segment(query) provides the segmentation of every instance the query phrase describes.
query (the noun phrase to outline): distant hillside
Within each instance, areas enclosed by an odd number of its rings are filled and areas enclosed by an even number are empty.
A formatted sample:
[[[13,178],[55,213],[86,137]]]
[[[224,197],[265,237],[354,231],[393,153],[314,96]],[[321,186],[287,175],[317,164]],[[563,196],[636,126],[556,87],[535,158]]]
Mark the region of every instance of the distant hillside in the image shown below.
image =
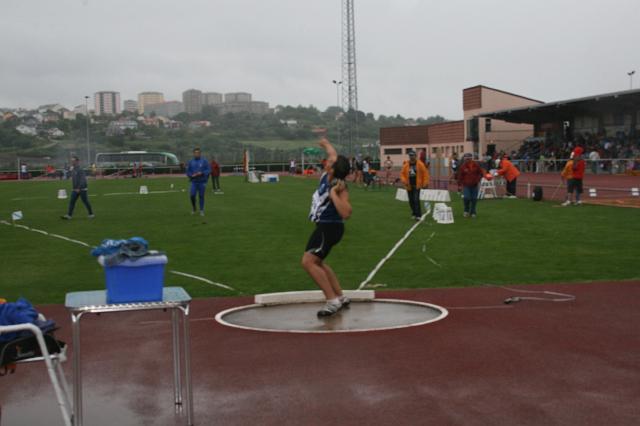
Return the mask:
[[[241,162],[244,147],[250,148],[256,162],[282,162],[299,155],[301,148],[315,145],[316,137],[312,129],[325,127],[331,140],[342,153],[348,150],[345,133],[347,118],[340,109],[333,106],[322,112],[313,106],[277,106],[273,114],[257,115],[246,113],[219,114],[215,108],[207,107],[199,114],[181,114],[170,120],[151,117],[146,120],[131,113],[125,113],[118,117],[93,117],[90,126],[91,157],[95,158],[95,152],[134,150],[160,150],[174,152],[182,159],[189,158],[193,146],[200,146],[207,156],[215,156],[225,164]],[[33,163],[51,163],[62,166],[71,153],[77,153],[86,159],[86,119],[82,114],[71,120],[52,120],[37,125],[38,136],[25,136],[15,129],[29,118],[14,118],[0,122],[0,168],[14,168],[16,156],[29,157]],[[375,145],[381,127],[436,123],[446,121],[442,116],[412,119],[399,116],[375,116],[371,113],[358,112],[358,137],[352,151],[377,156]],[[116,120],[127,120],[137,123],[137,129],[127,129],[115,135],[107,131],[110,123]],[[52,140],[49,135],[54,128],[61,130],[65,136]]]

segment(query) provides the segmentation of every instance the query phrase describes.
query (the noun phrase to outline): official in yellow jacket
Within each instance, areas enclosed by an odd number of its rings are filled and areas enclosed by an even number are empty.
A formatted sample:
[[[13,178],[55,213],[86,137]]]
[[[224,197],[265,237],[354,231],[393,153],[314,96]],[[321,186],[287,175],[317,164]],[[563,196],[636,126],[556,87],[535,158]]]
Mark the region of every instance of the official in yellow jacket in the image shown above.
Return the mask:
[[[411,151],[409,154],[409,161],[406,160],[401,171],[400,178],[408,193],[409,202],[413,218],[419,221],[422,215],[419,197],[421,189],[428,187],[430,178],[428,169],[422,161],[417,160],[415,151]]]

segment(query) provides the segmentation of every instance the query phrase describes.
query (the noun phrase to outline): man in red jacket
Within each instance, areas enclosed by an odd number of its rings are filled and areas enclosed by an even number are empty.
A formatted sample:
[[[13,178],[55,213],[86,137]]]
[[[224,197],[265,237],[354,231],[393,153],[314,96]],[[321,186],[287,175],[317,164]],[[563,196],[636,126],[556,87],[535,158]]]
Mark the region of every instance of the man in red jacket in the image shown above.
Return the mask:
[[[479,183],[484,175],[484,171],[472,158],[472,156],[469,152],[463,155],[463,163],[458,169],[456,176],[458,183],[463,189],[464,217],[470,217],[475,218],[477,214],[476,207],[479,189]]]
[[[214,192],[218,192],[221,190],[220,187],[219,179],[220,175],[220,166],[218,162],[213,158],[210,164],[211,168],[211,177],[213,189]]]

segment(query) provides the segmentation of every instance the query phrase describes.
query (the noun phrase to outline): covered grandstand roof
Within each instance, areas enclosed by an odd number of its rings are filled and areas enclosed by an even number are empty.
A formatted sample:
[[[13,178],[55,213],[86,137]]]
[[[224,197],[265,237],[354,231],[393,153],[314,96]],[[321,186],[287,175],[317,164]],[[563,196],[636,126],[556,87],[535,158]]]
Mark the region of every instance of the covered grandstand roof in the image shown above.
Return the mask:
[[[547,103],[518,108],[514,108],[480,114],[479,117],[491,118],[513,123],[526,123],[531,124],[562,121],[569,120],[578,115],[590,116],[613,112],[634,111],[640,109],[640,89],[635,89],[592,96]]]

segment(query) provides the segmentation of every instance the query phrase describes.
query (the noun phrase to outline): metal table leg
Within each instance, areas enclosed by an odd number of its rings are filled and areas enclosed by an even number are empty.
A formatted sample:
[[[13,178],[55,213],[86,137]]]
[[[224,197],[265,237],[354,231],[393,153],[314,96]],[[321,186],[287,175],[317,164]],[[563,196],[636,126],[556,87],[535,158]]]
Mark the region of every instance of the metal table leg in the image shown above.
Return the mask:
[[[171,309],[172,323],[172,338],[173,360],[174,382],[174,401],[176,405],[182,405],[182,384],[181,363],[179,319],[177,309]]]
[[[184,353],[185,375],[186,396],[187,412],[187,424],[190,426],[194,425],[193,412],[193,399],[191,377],[191,359],[190,340],[189,317],[189,306],[187,305],[183,310],[183,328],[184,334],[183,339]]]
[[[75,315],[77,314],[71,313],[72,327],[73,355],[73,422],[74,426],[82,426],[83,422],[82,403],[82,388],[81,367],[80,356],[81,358],[80,341],[80,324],[81,314]]]

